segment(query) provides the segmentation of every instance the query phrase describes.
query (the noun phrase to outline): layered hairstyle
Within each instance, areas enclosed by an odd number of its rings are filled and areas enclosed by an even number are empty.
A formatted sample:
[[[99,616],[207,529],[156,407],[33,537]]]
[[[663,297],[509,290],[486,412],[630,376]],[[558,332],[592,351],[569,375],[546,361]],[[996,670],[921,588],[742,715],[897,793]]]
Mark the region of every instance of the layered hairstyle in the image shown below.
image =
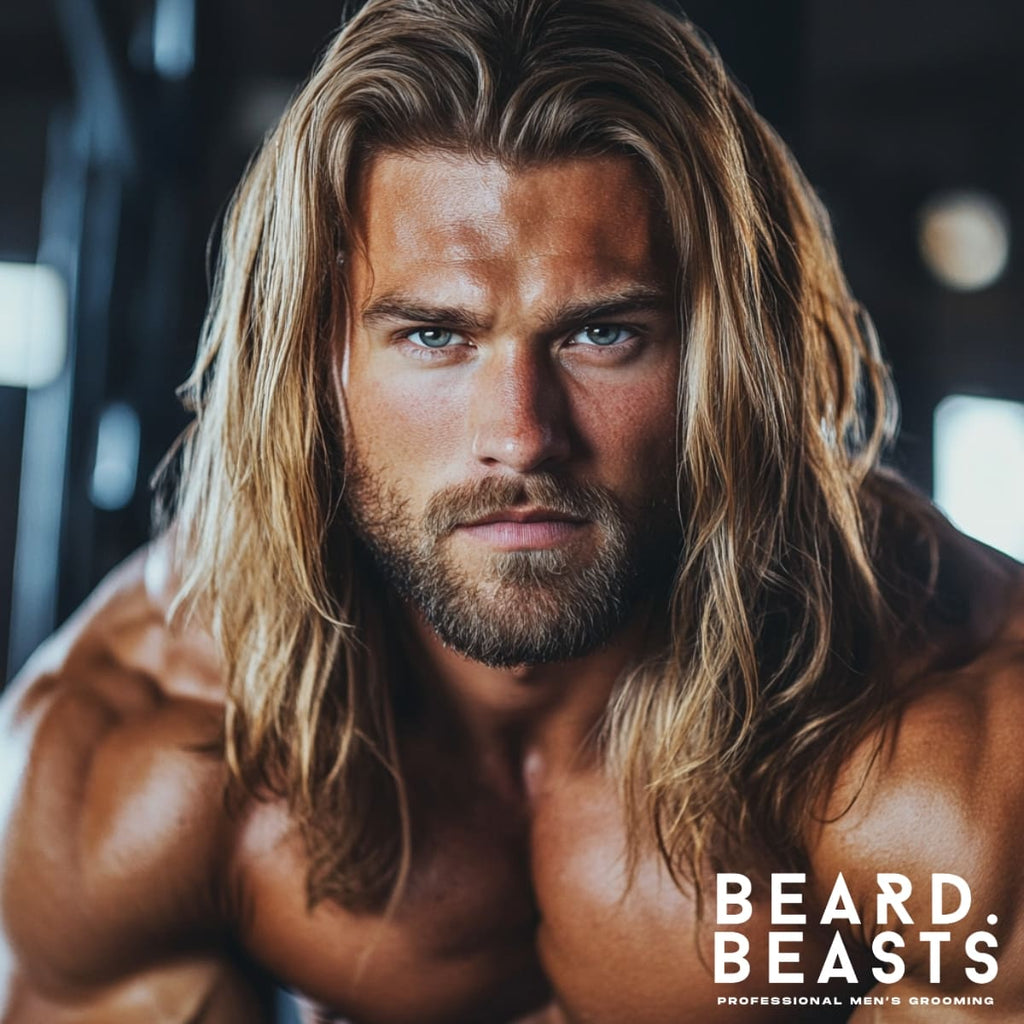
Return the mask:
[[[385,645],[386,622],[341,515],[345,436],[331,381],[347,299],[338,260],[357,243],[353,184],[372,155],[442,149],[517,168],[590,155],[628,154],[650,181],[676,244],[682,355],[676,421],[678,498],[684,542],[667,612],[667,643],[621,680],[602,725],[606,766],[621,787],[635,853],[652,837],[677,880],[697,877],[710,851],[763,843],[781,862],[797,859],[817,795],[885,701],[874,654],[889,629],[877,526],[881,492],[899,490],[878,473],[880,455],[895,426],[891,381],[869,324],[851,296],[837,259],[826,214],[788,152],[693,25],[645,0],[370,0],[343,28],[250,165],[226,215],[214,289],[195,368],[183,391],[195,419],[181,442],[172,503],[181,585],[178,608],[198,615],[222,647],[227,673],[226,757],[241,791],[284,798],[303,829],[310,855],[309,897],[368,909],[393,895],[409,855],[411,828]]]

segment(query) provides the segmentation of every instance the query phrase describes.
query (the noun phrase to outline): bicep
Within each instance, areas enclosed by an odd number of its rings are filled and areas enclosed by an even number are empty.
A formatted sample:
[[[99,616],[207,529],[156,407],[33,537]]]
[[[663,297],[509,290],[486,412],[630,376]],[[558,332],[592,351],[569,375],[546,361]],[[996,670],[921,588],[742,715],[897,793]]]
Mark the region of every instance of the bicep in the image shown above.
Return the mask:
[[[935,1019],[937,1005],[944,1021],[1024,1020],[1024,868],[1019,855],[1018,824],[1024,815],[1024,776],[1018,767],[1016,727],[1024,718],[1018,685],[1010,687],[1000,679],[980,681],[974,689],[935,688],[907,712],[889,748],[865,769],[851,773],[856,783],[843,792],[810,854],[821,898],[842,871],[859,911],[858,938],[882,959],[865,980],[878,983],[870,993],[874,1000],[862,1010],[865,1019],[886,1021],[899,1010],[901,1020]],[[894,892],[906,899],[887,899]]]
[[[5,765],[2,796],[7,810],[0,878],[0,910],[12,968],[37,991],[55,993],[107,985],[187,949],[196,922],[209,915],[204,841],[187,851],[175,833],[188,828],[197,781],[172,758],[157,759],[161,736],[156,708],[118,705],[87,687],[49,683],[43,696],[31,692],[6,717],[10,748],[17,755]],[[135,693],[130,698],[137,706],[147,695]]]

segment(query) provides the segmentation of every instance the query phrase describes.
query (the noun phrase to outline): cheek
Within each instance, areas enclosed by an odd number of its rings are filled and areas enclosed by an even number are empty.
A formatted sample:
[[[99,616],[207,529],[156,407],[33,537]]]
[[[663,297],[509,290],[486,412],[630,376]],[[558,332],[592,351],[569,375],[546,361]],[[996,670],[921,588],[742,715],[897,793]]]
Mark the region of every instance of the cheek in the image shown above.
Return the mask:
[[[676,451],[676,386],[674,375],[657,379],[655,386],[641,382],[609,388],[598,402],[589,402],[577,407],[576,415],[599,469],[599,475],[621,492],[646,492],[661,487],[666,476],[674,478]]]
[[[404,491],[417,490],[432,491],[444,477],[438,467],[449,464],[459,449],[459,429],[465,418],[457,396],[447,389],[425,388],[411,376],[393,375],[383,377],[359,372],[355,363],[349,379],[346,400],[351,445],[368,466]]]

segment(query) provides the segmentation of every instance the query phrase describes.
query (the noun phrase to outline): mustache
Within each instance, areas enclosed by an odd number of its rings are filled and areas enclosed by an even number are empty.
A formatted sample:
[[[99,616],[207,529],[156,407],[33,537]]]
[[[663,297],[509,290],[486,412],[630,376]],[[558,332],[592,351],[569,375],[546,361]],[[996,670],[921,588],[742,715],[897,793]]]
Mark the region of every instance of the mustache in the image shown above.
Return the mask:
[[[602,525],[622,521],[623,515],[621,504],[610,491],[598,485],[578,482],[548,474],[537,474],[526,477],[490,477],[444,488],[431,497],[424,512],[423,525],[425,532],[436,540],[446,536],[463,523],[501,512],[513,506],[539,506],[570,517],[594,521]]]

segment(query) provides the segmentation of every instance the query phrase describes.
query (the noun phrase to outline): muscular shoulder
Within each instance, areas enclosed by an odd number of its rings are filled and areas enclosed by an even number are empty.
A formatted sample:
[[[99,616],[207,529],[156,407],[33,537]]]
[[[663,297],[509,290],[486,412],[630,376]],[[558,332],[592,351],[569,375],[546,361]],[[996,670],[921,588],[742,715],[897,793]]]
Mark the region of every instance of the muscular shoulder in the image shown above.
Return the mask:
[[[217,748],[222,714],[216,699],[215,667],[201,644],[167,630],[161,607],[145,580],[147,560],[143,553],[116,572],[78,614],[32,660],[4,697],[0,720],[5,757],[0,782],[5,831],[0,888],[5,935],[19,964],[42,989],[101,983],[196,944],[223,920],[217,881],[228,829],[222,806],[224,771]]]
[[[908,944],[908,971],[923,977],[941,973],[932,966],[930,947],[912,945],[922,932],[950,932],[940,949],[942,960],[962,981],[967,939],[978,931],[991,931],[998,941],[1001,973],[1005,978],[1024,977],[1024,870],[1019,853],[1019,828],[1024,812],[1024,760],[1020,741],[1024,731],[1024,611],[1015,609],[994,641],[968,664],[922,677],[913,684],[888,722],[864,742],[846,766],[831,797],[824,824],[810,851],[818,887],[825,893],[841,871],[861,909],[861,936],[867,944],[880,932],[898,932]],[[961,921],[935,923],[932,890],[938,886],[947,905],[959,903],[953,884],[935,880],[942,875],[957,875],[970,887],[971,908]],[[910,892],[905,904],[906,921],[892,909],[879,921],[879,875],[894,876],[890,883]]]
[[[534,821],[533,868],[541,919],[539,946],[543,963],[559,1000],[571,1018],[598,1022],[642,1019],[646,1021],[713,1020],[727,1023],[751,1018],[749,1009],[723,1007],[717,1000],[727,990],[715,981],[714,877],[702,878],[704,906],[700,908],[696,888],[685,880],[672,879],[656,849],[643,851],[631,876],[627,867],[626,826],[615,785],[599,770],[572,775],[540,796]],[[768,944],[763,937],[770,927],[766,900],[754,899],[751,918],[738,928],[748,939],[748,977],[727,987],[730,997],[761,997],[768,981]],[[820,963],[825,953],[819,930],[812,924],[805,931],[807,961]],[[791,1007],[755,1013],[756,1019],[793,1021],[805,1018]]]

